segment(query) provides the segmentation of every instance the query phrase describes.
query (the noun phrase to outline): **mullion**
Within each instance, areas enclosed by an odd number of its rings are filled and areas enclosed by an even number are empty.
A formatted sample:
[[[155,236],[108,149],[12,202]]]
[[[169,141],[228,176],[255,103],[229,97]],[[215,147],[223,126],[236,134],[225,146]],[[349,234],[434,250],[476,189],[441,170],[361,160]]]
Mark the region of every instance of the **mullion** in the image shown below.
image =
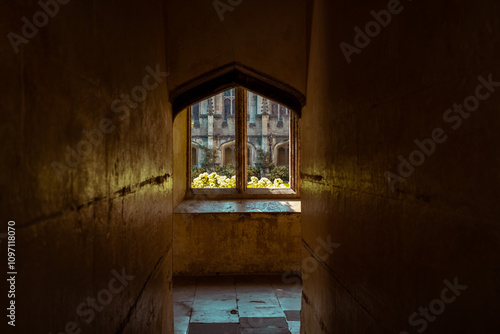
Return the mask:
[[[294,190],[294,191],[298,191],[298,158],[299,136],[299,132],[298,119],[292,111],[290,115],[289,138],[290,147],[289,154],[289,176],[290,188]]]
[[[241,93],[241,100],[242,130],[243,130],[242,135],[242,145],[241,152],[242,160],[241,158],[242,168],[241,174],[242,178],[242,192],[245,192],[247,188],[247,158],[248,160],[247,153],[247,91],[244,87],[240,87]]]
[[[192,147],[192,137],[191,139],[192,133],[191,125],[192,117],[191,118],[192,110],[192,105],[187,108],[188,115],[187,113],[187,144],[186,142],[187,150],[186,155],[187,155],[186,159],[187,163],[187,170],[186,189],[192,189],[191,187],[192,171],[192,159],[191,155]]]
[[[246,151],[246,133],[245,94],[245,89],[240,86],[235,87],[236,93],[236,101],[235,105],[236,109],[236,130],[235,128],[236,134],[236,165],[236,187],[239,193],[243,193],[246,189],[246,167],[245,163],[246,157],[245,153]]]

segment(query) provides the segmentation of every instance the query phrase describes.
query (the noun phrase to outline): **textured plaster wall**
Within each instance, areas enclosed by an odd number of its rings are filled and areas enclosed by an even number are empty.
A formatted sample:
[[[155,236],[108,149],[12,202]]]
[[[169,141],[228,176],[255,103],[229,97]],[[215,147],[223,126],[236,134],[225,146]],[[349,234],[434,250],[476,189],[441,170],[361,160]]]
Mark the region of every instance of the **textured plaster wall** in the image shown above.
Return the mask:
[[[302,312],[302,333],[399,333],[403,331],[433,333],[498,333],[500,326],[496,320],[499,311],[500,247],[498,193],[499,182],[500,116],[500,89],[494,93],[454,131],[443,119],[443,113],[475,92],[478,83],[477,76],[493,74],[493,79],[500,83],[500,14],[500,5],[494,1],[431,2],[425,1],[401,2],[404,9],[348,64],[339,47],[342,41],[353,44],[355,26],[362,27],[373,19],[369,11],[387,9],[387,1],[363,2],[317,0],[314,8],[307,92],[307,105],[302,118],[302,174],[303,258],[311,260],[311,250],[318,246],[317,238],[331,236],[331,241],[341,244],[332,255],[316,261],[317,266],[304,281]],[[447,142],[437,145],[434,153],[392,192],[384,176],[386,171],[397,172],[399,154],[407,157],[416,147],[413,140],[429,138],[434,128],[443,128],[448,136]],[[455,277],[468,288],[424,327],[421,315],[417,325],[410,324],[408,318],[421,307],[428,308],[431,302],[441,298],[445,279],[453,282]],[[454,295],[448,290],[444,296],[450,298]]]
[[[213,5],[214,1],[193,0],[189,1],[167,1],[166,11],[168,50],[175,50],[168,53],[168,68],[174,70],[169,85],[170,91],[187,81],[223,65],[233,62],[238,62],[271,76],[305,93],[307,66],[307,22],[308,0],[277,0],[273,1],[257,0],[231,1],[238,6],[231,6],[232,10],[225,11],[221,20]],[[228,0],[221,3],[228,4]]]
[[[0,25],[3,37],[0,45],[2,62],[0,88],[2,170],[0,174],[1,232],[5,234],[7,220],[16,220],[17,237],[16,333],[72,332],[77,326],[87,333],[168,333],[173,331],[171,266],[172,252],[171,206],[172,194],[172,119],[165,79],[122,120],[109,109],[113,101],[142,83],[148,66],[166,69],[162,9],[159,1],[104,1],[72,1],[59,7],[59,11],[16,55],[5,35],[11,31],[21,35],[23,15],[30,19],[40,8],[36,1],[3,2],[0,6],[2,18]],[[110,118],[115,127],[80,163],[59,181],[51,166],[53,161],[64,162],[67,145],[74,149],[83,138],[82,130],[90,131],[98,127],[103,118]],[[120,286],[119,281],[113,279],[112,269],[122,274],[123,267],[126,274],[134,276],[120,291],[112,294],[112,300],[90,316],[88,305],[77,313],[77,307],[89,298],[99,298],[107,303],[109,295],[101,291],[109,288],[110,281],[117,290]],[[2,242],[2,264],[5,256]]]
[[[185,214],[175,213],[173,229],[174,237],[174,263],[173,270],[175,275],[204,275],[227,274],[264,274],[298,270],[300,262],[300,213],[239,213]]]
[[[184,200],[186,194],[187,180],[187,172],[186,167],[188,163],[187,160],[187,120],[188,114],[186,110],[177,115],[173,123],[173,152],[174,156],[173,163],[173,206],[175,207]]]

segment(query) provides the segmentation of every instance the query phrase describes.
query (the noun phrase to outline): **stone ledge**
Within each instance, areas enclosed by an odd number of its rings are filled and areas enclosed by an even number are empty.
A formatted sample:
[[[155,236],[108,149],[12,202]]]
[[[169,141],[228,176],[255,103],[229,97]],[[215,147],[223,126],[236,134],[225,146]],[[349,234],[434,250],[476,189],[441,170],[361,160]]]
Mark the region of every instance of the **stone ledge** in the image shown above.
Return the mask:
[[[226,213],[301,213],[301,200],[216,200],[212,201],[204,200],[184,200],[174,209],[174,213],[181,214]]]

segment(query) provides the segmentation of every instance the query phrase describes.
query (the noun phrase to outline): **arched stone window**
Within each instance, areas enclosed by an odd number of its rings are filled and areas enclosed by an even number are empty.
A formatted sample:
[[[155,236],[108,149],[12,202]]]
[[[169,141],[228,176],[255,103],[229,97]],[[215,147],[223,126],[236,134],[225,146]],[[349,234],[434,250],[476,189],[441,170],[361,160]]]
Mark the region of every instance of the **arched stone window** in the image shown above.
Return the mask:
[[[276,102],[272,102],[270,103],[271,107],[271,115],[275,116],[279,115],[278,114],[279,105]]]
[[[228,120],[227,119],[231,113],[231,108],[232,108],[231,104],[232,104],[231,100],[227,99],[225,99],[224,102],[224,120]]]
[[[296,144],[298,139],[297,117],[284,117],[287,108],[256,93],[258,104],[251,111],[256,108],[265,109],[270,107],[271,113],[262,113],[254,116],[254,123],[250,122],[249,110],[246,99],[253,96],[245,89],[239,86],[236,89],[227,90],[220,95],[224,102],[224,117],[218,117],[208,114],[205,128],[191,132],[192,138],[203,142],[203,156],[217,153],[215,166],[206,172],[217,172],[227,176],[228,170],[231,174],[233,169],[227,170],[226,166],[231,165],[235,167],[234,171],[239,182],[236,186],[237,193],[258,193],[264,191],[251,182],[251,176],[259,175],[272,181],[266,185],[266,189],[275,189],[282,194],[284,188],[288,189],[288,194],[295,194],[292,181],[297,179],[298,169],[296,165],[290,165],[290,142],[295,149],[294,154],[297,155]],[[195,155],[193,149],[191,161],[193,165],[206,166],[206,162],[200,163],[201,155]],[[283,181],[283,187],[279,188],[273,181],[278,178]],[[191,109],[191,117],[196,117],[194,105]],[[252,167],[251,174],[247,174],[247,168]],[[285,169],[273,170],[278,167],[288,167]],[[233,90],[237,93],[233,100],[232,92]],[[235,116],[231,115],[234,107],[236,111]],[[205,105],[204,100],[199,105]],[[231,122],[227,121],[231,116]]]
[[[193,105],[192,109],[193,117],[193,126],[199,127],[200,125],[200,105],[198,102],[197,104]]]
[[[224,165],[234,165],[234,155],[233,157],[234,146],[229,146],[224,149]]]
[[[268,197],[295,198],[299,195],[298,138],[300,110],[305,103],[303,95],[286,85],[257,74],[248,68],[240,69],[240,65],[230,65],[235,67],[229,71],[225,68],[220,69],[220,75],[207,74],[205,78],[199,78],[178,88],[172,92],[174,115],[188,105],[188,125],[196,115],[195,104],[208,105],[204,101],[211,98],[214,102],[213,112],[204,114],[200,106],[200,130],[191,127],[189,145],[193,142],[199,145],[197,157],[199,165],[204,168],[206,159],[211,158],[211,170],[221,174],[235,177],[229,188],[221,189],[212,186],[208,188],[200,185],[198,180],[196,186],[188,183],[187,199],[199,194],[215,198],[243,198]],[[273,180],[277,178],[284,180],[283,187],[277,187],[276,183],[266,184],[265,188],[256,187],[249,183],[250,175],[255,175]],[[289,168],[274,170],[276,166]],[[224,168],[231,164],[235,168]],[[229,87],[229,80],[235,86]],[[246,173],[251,166],[251,174]],[[192,162],[196,162],[195,158],[191,157]]]

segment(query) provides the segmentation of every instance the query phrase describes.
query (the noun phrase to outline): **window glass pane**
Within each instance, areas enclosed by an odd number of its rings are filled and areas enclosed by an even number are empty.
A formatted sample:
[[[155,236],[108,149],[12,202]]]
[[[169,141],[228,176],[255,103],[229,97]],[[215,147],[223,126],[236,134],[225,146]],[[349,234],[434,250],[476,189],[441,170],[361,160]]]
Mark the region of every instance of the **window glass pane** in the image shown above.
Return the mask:
[[[191,107],[191,188],[235,188],[236,184],[235,163],[236,152],[234,151],[235,145],[235,118],[231,108],[233,104],[234,96],[234,88],[211,97],[196,104]]]
[[[289,169],[290,141],[290,114],[288,109],[275,102],[254,93],[247,91],[247,174],[248,188],[289,188],[290,173]]]

